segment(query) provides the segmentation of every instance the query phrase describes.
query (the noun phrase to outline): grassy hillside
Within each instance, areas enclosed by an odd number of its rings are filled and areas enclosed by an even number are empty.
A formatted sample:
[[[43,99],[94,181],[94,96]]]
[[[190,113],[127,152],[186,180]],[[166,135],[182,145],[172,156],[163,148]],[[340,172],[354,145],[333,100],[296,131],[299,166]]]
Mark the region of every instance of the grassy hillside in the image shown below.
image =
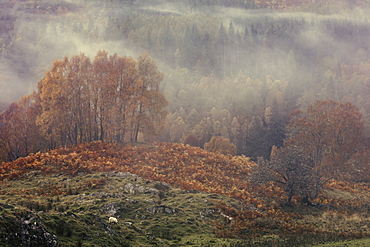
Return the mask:
[[[335,242],[331,246],[348,243],[359,246],[366,246],[370,233],[369,225],[370,221],[369,186],[365,184],[352,184],[333,180],[326,188],[314,208],[299,204],[299,198],[294,198],[295,208],[282,206],[286,196],[281,189],[273,184],[257,187],[250,185],[248,179],[255,164],[245,157],[236,157],[206,152],[202,149],[179,144],[160,143],[129,145],[106,144],[101,141],[69,148],[62,148],[43,153],[34,154],[0,166],[0,246],[91,246],[286,246],[315,245]],[[111,216],[118,217],[118,224],[110,224],[107,219]]]
[[[0,246],[28,246],[32,243],[37,245],[56,246],[50,239],[43,237],[46,232],[56,237],[58,243],[64,246],[143,246],[196,245],[224,242],[216,238],[212,233],[214,220],[221,217],[215,206],[220,199],[236,205],[237,201],[220,195],[202,193],[170,187],[167,183],[149,181],[129,173],[118,172],[83,174],[76,176],[57,174],[50,176],[45,176],[35,172],[27,174],[24,179],[15,181],[3,188],[0,207],[1,213]],[[59,186],[62,193],[56,195],[47,195],[46,191]],[[111,216],[118,217],[118,224],[110,224],[107,219]]]

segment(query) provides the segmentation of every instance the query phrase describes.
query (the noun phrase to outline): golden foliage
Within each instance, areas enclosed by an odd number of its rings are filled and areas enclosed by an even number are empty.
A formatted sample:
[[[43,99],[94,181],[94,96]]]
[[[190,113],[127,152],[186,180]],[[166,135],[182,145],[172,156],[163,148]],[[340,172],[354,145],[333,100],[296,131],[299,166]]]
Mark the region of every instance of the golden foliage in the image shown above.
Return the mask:
[[[146,145],[140,146],[124,146],[117,144],[109,144],[98,141],[96,142],[88,143],[69,148],[60,148],[44,153],[39,152],[23,158],[20,158],[13,162],[2,163],[0,167],[0,181],[6,179],[10,180],[18,178],[31,171],[39,171],[46,174],[63,172],[65,174],[76,175],[80,173],[87,173],[101,171],[115,171],[130,172],[144,178],[166,182],[172,185],[177,186],[183,189],[194,189],[212,193],[225,194],[233,197],[248,200],[253,199],[248,190],[248,183],[245,179],[250,174],[255,163],[251,162],[248,157],[240,156],[231,156],[208,152],[200,148],[181,144],[165,143],[156,143],[151,146]]]
[[[217,137],[212,137],[211,140],[204,145],[205,150],[209,151],[210,152],[218,152],[222,154],[226,154],[235,155],[236,153],[236,145],[230,142],[230,140],[226,138],[219,136]]]
[[[163,78],[163,74],[159,72],[155,61],[146,54],[140,56],[137,62],[130,57],[120,57],[116,54],[110,55],[105,51],[99,51],[92,61],[83,54],[60,60],[54,61],[52,68],[38,84],[38,93],[42,110],[37,117],[37,122],[44,137],[58,145],[69,145],[96,140],[102,140],[112,142],[121,142],[126,140],[137,141],[139,132],[152,135],[156,133],[162,127],[164,119],[167,113],[164,108],[168,103],[159,89],[159,85]]]
[[[181,144],[169,143],[140,144],[136,146],[128,145],[110,144],[97,141],[67,148],[59,148],[45,153],[41,152],[0,165],[0,184],[5,187],[14,179],[26,178],[29,172],[39,172],[44,174],[59,173],[74,175],[85,173],[118,171],[129,172],[148,179],[167,182],[171,185],[190,190],[198,190],[206,192],[221,194],[240,199],[242,204],[237,207],[220,203],[217,207],[223,214],[229,216],[224,221],[219,220],[215,226],[215,234],[219,237],[231,237],[244,238],[257,237],[270,232],[283,235],[290,234],[333,234],[347,236],[351,234],[358,234],[355,236],[363,236],[366,232],[361,233],[356,230],[338,232],[334,229],[318,229],[313,225],[303,219],[301,215],[283,210],[278,203],[284,201],[284,191],[272,182],[259,186],[252,187],[246,179],[251,173],[256,164],[244,156],[234,156],[208,152],[200,148]],[[331,190],[338,189],[367,198],[366,194],[370,189],[368,184],[354,184],[332,180],[325,186]],[[363,207],[363,201],[355,198],[334,199],[323,194],[316,202],[325,205],[330,205],[335,208],[344,208],[353,207],[358,209]],[[45,196],[54,196],[75,193],[79,188],[72,189],[50,184],[39,189],[38,194]],[[82,185],[84,189],[97,189],[107,181],[103,178],[97,179],[93,178]],[[21,191],[12,190],[12,193],[24,194],[28,198],[35,196],[26,189]],[[348,217],[347,221],[355,221],[354,216]],[[296,204],[298,200],[294,198],[292,203]]]

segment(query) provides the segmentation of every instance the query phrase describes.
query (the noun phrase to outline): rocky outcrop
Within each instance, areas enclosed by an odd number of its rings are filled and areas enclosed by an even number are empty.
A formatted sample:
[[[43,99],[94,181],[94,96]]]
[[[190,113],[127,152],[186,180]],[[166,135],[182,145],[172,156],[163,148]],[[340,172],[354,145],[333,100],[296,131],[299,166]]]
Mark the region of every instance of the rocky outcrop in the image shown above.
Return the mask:
[[[170,214],[174,214],[176,213],[176,209],[173,209],[164,205],[159,205],[161,206],[157,206],[151,207],[146,209],[146,211],[152,214],[165,213]]]
[[[107,203],[102,206],[100,210],[101,211],[105,214],[110,215],[116,215],[116,214],[124,211],[121,204],[116,202],[110,202],[112,203]],[[124,204],[123,206],[125,206]]]
[[[54,235],[48,232],[43,225],[41,225],[40,220],[35,215],[29,214],[15,221],[16,222],[8,221],[5,222],[7,231],[0,234],[0,241],[7,246],[40,246],[53,247],[59,246],[58,238]]]
[[[134,194],[149,194],[158,195],[160,194],[159,190],[152,188],[136,185],[131,183],[127,183],[123,188],[127,193]]]
[[[90,197],[94,197],[103,199],[104,198],[125,198],[125,195],[122,193],[115,193],[99,192],[95,192],[90,194]]]
[[[129,172],[121,172],[111,171],[113,172],[106,173],[105,176],[110,177],[114,177],[129,178],[137,178],[135,179],[140,178],[135,174],[133,174]]]
[[[171,186],[168,184],[164,182],[157,181],[153,182],[154,186],[153,187],[158,190],[161,191],[167,191],[171,189]]]

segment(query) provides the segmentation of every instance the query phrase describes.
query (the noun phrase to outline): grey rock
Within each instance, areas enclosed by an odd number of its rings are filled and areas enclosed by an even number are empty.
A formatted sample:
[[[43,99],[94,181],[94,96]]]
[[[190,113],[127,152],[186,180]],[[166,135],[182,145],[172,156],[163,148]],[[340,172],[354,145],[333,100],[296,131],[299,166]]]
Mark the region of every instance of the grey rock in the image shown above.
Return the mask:
[[[7,232],[0,233],[0,243],[2,243],[6,246],[41,246],[54,247],[59,246],[58,238],[47,231],[45,227],[38,222],[41,222],[39,218],[32,214],[28,214],[27,216],[14,222],[10,222],[6,223]]]
[[[149,200],[145,200],[150,203],[154,204],[158,203],[156,201],[152,199],[147,199]]]
[[[171,189],[171,186],[168,184],[164,182],[155,181],[154,184],[154,188],[160,191],[167,191]]]
[[[125,198],[126,196],[122,193],[115,193],[113,194],[105,192],[95,192],[89,195],[92,197],[101,198]]]
[[[104,204],[100,210],[105,214],[110,215],[116,215],[118,213],[123,211],[123,209],[122,209],[120,204],[116,202],[110,202],[112,203],[108,203]]]
[[[141,186],[136,185],[131,183],[127,183],[123,188],[127,193],[134,194],[150,194],[159,195],[159,190],[152,188]]]
[[[136,214],[135,217],[135,219],[139,219],[144,220],[148,217],[147,216],[139,214]]]
[[[164,213],[171,214],[175,214],[177,210],[175,209],[173,209],[164,205],[159,205],[161,206],[157,206],[151,207],[146,209],[146,211],[152,214]]]
[[[136,194],[136,188],[138,187],[130,183],[129,183],[127,184],[122,188],[128,193],[131,194]]]
[[[89,195],[92,197],[103,198],[111,198],[112,196],[112,194],[105,192],[95,192]]]
[[[128,198],[125,200],[132,204],[136,204],[140,202],[134,199]]]
[[[132,177],[133,178],[138,178],[138,176],[129,172],[117,172],[113,171],[113,172],[106,173],[105,176],[110,177],[115,177],[128,178]]]

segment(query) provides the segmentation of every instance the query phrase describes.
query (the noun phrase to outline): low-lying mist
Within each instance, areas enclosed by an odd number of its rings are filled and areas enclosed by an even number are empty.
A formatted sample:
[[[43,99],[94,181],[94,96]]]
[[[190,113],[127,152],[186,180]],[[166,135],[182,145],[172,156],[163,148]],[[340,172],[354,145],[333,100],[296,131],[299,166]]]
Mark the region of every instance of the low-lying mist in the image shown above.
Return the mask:
[[[273,146],[282,146],[286,136],[290,112],[299,109],[303,110],[318,100],[332,100],[342,103],[350,102],[360,110],[365,127],[365,138],[370,135],[370,104],[368,98],[370,91],[370,24],[367,18],[368,9],[356,6],[311,4],[307,6],[278,9],[259,9],[252,5],[236,8],[241,1],[217,2],[201,1],[129,1],[56,1],[51,4],[45,1],[24,1],[4,6],[8,11],[3,10],[0,19],[2,30],[0,37],[1,56],[0,61],[0,102],[10,103],[31,92],[51,67],[54,60],[77,55],[83,53],[92,59],[99,50],[106,50],[110,55],[129,56],[136,58],[145,51],[155,60],[160,71],[164,73],[164,79],[159,85],[168,102],[168,113],[163,131],[154,137],[143,137],[143,141],[161,141],[180,142],[202,147],[216,135],[228,139],[236,146],[238,154],[244,154],[251,158],[268,157]],[[6,107],[0,104],[0,111]]]
[[[328,56],[335,60],[336,67],[343,63],[357,62],[358,57],[352,55],[368,49],[369,26],[364,9],[356,9],[338,14],[322,15],[304,12],[281,12],[264,9],[251,10],[217,6],[201,7],[188,6],[186,1],[178,3],[173,1],[128,1],[124,4],[113,3],[111,4],[99,1],[62,1],[49,6],[47,1],[41,1],[38,6],[33,6],[29,1],[9,8],[15,19],[10,42],[3,44],[0,70],[1,78],[0,82],[1,86],[0,101],[11,102],[34,89],[37,81],[41,79],[54,60],[83,53],[91,57],[99,50],[107,50],[110,54],[117,53],[121,55],[137,57],[137,55],[147,51],[156,59],[164,72],[180,67],[185,67],[199,76],[206,76],[213,74],[221,78],[232,77],[241,72],[247,76],[256,78],[268,75],[289,80],[292,83],[306,80],[296,75],[315,75],[317,69],[318,59]],[[334,26],[343,29],[334,31]],[[358,28],[363,28],[365,32],[361,32]]]

